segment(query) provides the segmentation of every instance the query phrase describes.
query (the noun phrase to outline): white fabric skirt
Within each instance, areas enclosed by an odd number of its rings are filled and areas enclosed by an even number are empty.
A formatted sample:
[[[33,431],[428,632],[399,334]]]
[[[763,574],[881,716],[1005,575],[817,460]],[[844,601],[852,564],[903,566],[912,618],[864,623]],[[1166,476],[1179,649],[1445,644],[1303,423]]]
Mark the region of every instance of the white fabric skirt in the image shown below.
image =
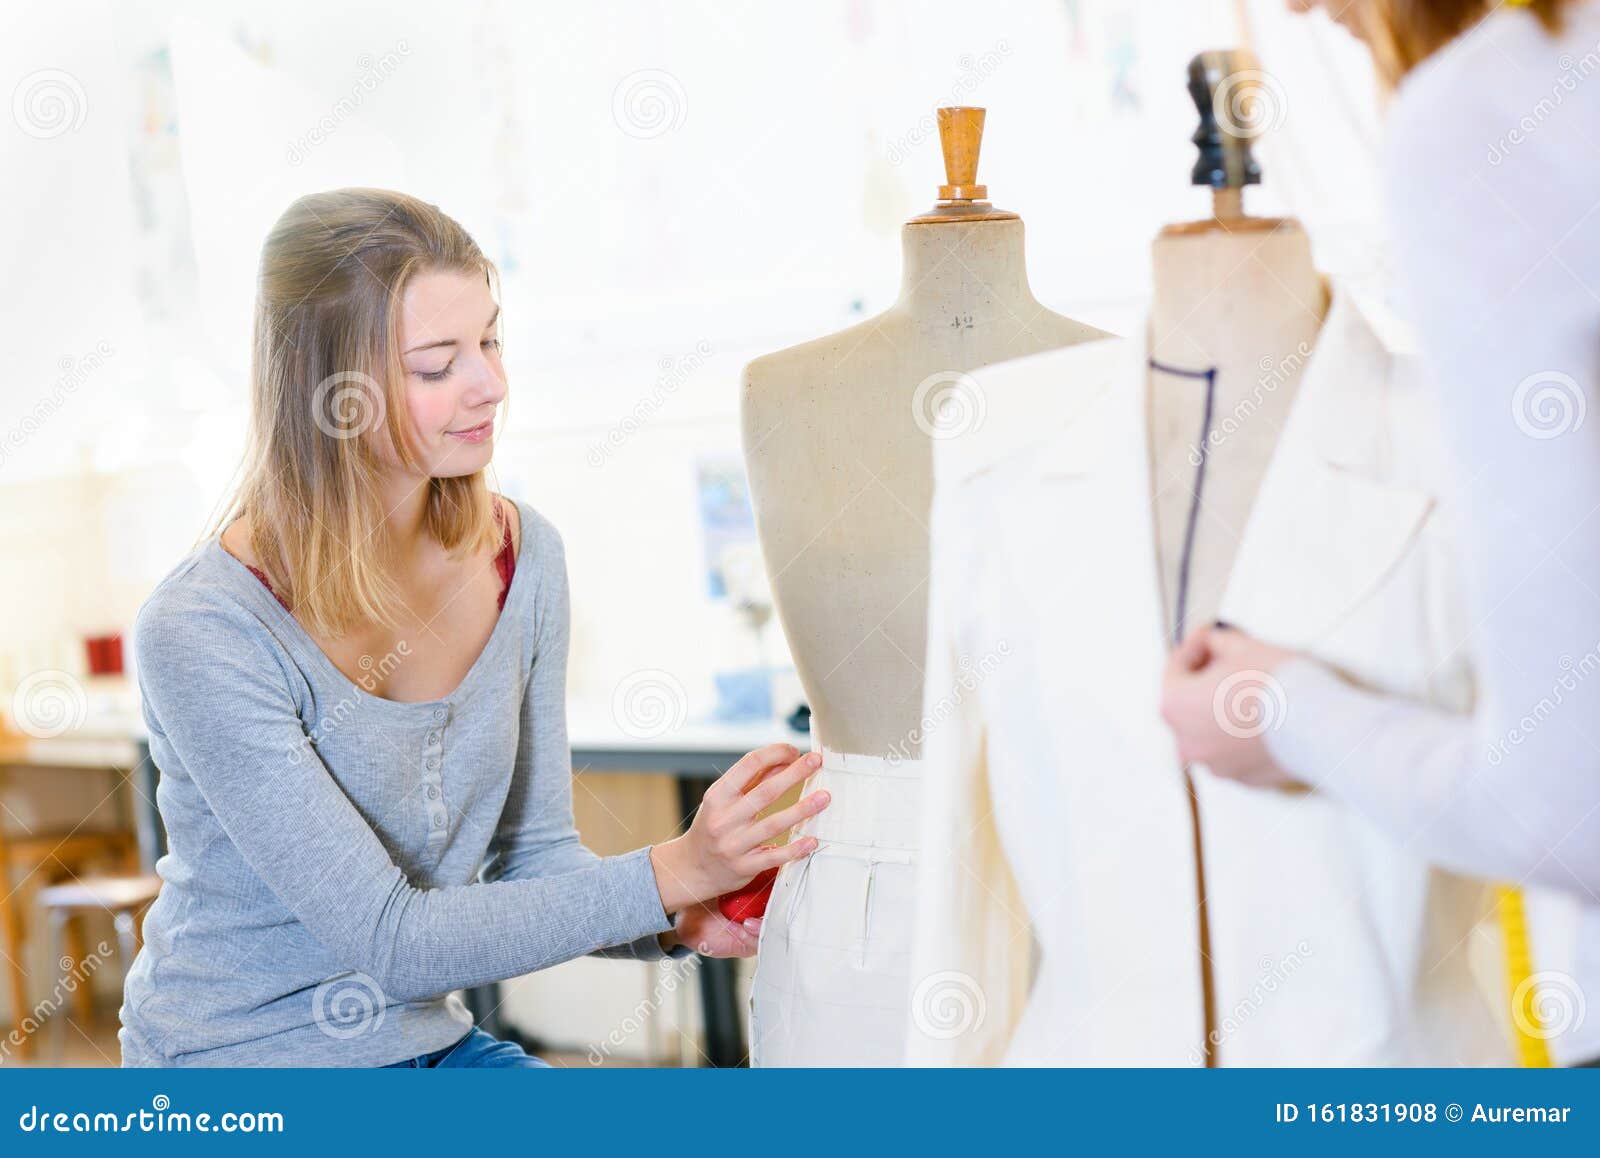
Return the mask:
[[[909,1005],[908,976],[913,910],[913,882],[920,762],[823,751],[823,764],[805,783],[803,795],[825,787],[833,796],[829,808],[798,825],[791,840],[814,835],[820,843],[815,853],[780,870],[765,914],[750,995],[749,1032],[751,1066],[897,1066],[902,1062]]]

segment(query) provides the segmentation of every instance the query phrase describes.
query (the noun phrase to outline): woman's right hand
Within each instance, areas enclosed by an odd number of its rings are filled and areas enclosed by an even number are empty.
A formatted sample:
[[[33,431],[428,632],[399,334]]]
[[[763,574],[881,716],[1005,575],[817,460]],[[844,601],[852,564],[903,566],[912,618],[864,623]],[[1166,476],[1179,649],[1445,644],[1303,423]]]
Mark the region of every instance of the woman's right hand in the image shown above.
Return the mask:
[[[799,822],[825,809],[831,798],[826,790],[815,791],[791,806],[763,819],[759,814],[820,767],[820,753],[801,754],[792,744],[773,744],[747,754],[723,774],[707,790],[686,834],[651,848],[651,859],[664,909],[670,914],[690,905],[702,903],[743,886],[761,872],[808,855],[818,847],[817,839],[809,837],[776,846],[771,843]]]

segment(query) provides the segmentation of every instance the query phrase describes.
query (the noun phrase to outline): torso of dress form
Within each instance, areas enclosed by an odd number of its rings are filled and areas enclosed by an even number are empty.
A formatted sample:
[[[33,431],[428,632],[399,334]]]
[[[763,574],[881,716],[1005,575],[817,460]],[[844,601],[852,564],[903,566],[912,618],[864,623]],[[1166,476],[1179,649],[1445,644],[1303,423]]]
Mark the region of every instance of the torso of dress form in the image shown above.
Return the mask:
[[[1101,337],[1103,332],[1050,311],[1033,298],[1025,273],[1023,221],[990,205],[974,180],[984,110],[940,109],[948,181],[934,210],[904,225],[901,294],[885,312],[846,330],[756,359],[746,369],[742,410],[746,462],[759,535],[777,609],[810,705],[815,739],[826,763],[804,790],[825,785],[834,796],[829,810],[803,827],[822,842],[817,853],[779,874],[765,920],[752,999],[752,1064],[898,1064],[903,1042],[917,759],[920,750],[933,438],[960,435],[964,423],[979,423],[985,402],[967,372],[997,361]]]
[[[1173,638],[1214,621],[1258,486],[1270,461],[1328,306],[1327,286],[1311,261],[1309,239],[1294,220],[1224,216],[1164,229],[1152,246],[1153,288],[1147,338],[1150,363],[1147,393],[1156,548],[1164,604]]]

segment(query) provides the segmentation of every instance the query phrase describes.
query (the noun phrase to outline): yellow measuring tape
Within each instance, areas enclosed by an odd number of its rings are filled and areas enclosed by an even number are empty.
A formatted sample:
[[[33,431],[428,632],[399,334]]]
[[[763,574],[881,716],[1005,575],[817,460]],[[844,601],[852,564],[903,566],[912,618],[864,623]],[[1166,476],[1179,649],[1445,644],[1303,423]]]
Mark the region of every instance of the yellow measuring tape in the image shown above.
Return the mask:
[[[1500,884],[1496,889],[1496,905],[1502,929],[1513,1038],[1521,1066],[1531,1068],[1550,1068],[1552,1063],[1536,1000],[1536,986],[1532,981],[1534,970],[1522,893],[1518,888]]]

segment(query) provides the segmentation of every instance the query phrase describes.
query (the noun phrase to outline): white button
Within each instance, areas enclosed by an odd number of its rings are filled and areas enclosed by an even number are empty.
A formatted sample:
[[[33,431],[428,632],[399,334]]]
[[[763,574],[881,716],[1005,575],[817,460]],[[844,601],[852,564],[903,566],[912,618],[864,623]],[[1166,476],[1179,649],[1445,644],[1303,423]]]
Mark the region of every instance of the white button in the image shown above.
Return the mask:
[[[426,763],[427,768],[431,770],[436,770],[439,765],[439,761],[437,757],[430,757]]]
[[[426,794],[429,799],[437,799],[440,794],[438,786],[429,785],[427,789]]]
[[[435,828],[442,828],[445,824],[445,816],[441,813],[435,814],[433,824]]]
[[[429,732],[427,739],[429,744],[438,744],[440,737],[439,731]]]
[[[445,707],[440,707],[435,709],[433,716],[436,721],[442,722],[446,717],[447,712]]]

